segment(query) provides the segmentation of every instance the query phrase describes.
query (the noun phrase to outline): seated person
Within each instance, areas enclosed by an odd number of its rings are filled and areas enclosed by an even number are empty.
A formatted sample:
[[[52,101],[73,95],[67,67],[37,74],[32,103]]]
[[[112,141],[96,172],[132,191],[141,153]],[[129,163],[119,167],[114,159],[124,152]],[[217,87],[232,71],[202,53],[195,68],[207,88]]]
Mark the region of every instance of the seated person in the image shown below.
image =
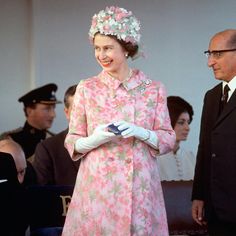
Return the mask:
[[[191,180],[193,179],[195,164],[195,156],[191,151],[187,151],[180,147],[180,142],[187,140],[188,135],[190,130],[190,124],[192,120],[193,114],[193,110],[191,105],[186,101],[180,97],[176,96],[169,96],[167,99],[167,104],[169,111],[172,126],[176,134],[176,142],[173,150],[166,154],[162,155],[157,158],[157,162],[159,170],[161,182],[163,180],[169,181],[174,180]]]
[[[68,127],[67,129],[58,134],[43,141],[38,144],[36,148],[34,161],[33,162],[33,166],[35,170],[37,177],[38,184],[43,185],[74,185],[76,178],[80,162],[80,160],[76,161],[72,160],[67,150],[64,146],[64,142],[66,135],[68,132]],[[65,93],[64,98],[64,106],[65,104],[64,110],[66,117],[69,123],[71,108],[72,108],[73,100],[76,89],[76,85],[69,87]]]
[[[23,182],[26,165],[25,157],[22,154],[23,152],[21,148],[18,144],[11,140],[6,140],[0,141],[0,202],[0,206],[1,210],[0,213],[1,231],[1,235],[5,235],[24,236],[28,226],[27,205],[25,190],[21,184],[19,184]]]
[[[1,190],[4,185],[3,183],[7,183],[9,187],[10,186],[19,186],[20,183],[19,182],[17,176],[17,172],[14,160],[11,154],[0,151],[0,184]],[[2,196],[1,193],[0,196]]]
[[[10,154],[13,158],[17,171],[17,177],[20,184],[22,184],[24,181],[25,174],[27,165],[26,162],[25,155],[20,145],[12,140],[10,139],[0,140],[0,152],[6,153]]]

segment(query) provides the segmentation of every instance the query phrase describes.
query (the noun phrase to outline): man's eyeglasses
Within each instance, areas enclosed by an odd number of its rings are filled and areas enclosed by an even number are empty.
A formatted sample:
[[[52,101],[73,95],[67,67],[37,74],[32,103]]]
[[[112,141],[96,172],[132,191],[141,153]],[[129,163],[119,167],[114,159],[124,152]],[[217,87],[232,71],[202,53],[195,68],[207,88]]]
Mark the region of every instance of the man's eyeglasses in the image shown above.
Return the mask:
[[[209,51],[204,51],[204,53],[208,59],[209,58],[211,57],[215,59],[219,59],[223,54],[223,53],[228,52],[236,51],[236,49],[227,49],[223,50],[215,50],[211,51],[207,50]]]

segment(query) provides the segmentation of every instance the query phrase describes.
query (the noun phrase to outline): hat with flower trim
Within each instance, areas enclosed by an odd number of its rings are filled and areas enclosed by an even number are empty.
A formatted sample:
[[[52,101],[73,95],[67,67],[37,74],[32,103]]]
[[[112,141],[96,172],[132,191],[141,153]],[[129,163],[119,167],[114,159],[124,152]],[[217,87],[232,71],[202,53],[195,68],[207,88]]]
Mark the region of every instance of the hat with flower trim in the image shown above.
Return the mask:
[[[118,7],[110,6],[112,7],[106,7],[106,9],[105,10],[101,10],[98,14],[95,14],[92,18],[92,22],[91,27],[89,31],[89,37],[92,42],[96,33],[100,33],[106,35],[112,35],[116,36],[119,40],[123,40],[123,41],[132,43],[134,45],[138,45],[140,41],[141,36],[140,31],[140,23],[137,19],[132,13],[131,11],[127,11],[126,9]]]

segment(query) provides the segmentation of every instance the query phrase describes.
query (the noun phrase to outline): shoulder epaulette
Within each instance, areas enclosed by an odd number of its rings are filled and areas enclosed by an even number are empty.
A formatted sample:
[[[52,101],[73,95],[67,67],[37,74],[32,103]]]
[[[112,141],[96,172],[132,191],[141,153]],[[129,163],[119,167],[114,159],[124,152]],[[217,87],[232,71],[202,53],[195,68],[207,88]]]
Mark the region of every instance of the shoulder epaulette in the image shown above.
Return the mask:
[[[17,133],[23,130],[23,127],[19,127],[19,128],[9,131],[4,132],[0,134],[0,140],[2,140],[8,138],[9,138],[10,135],[16,133]]]

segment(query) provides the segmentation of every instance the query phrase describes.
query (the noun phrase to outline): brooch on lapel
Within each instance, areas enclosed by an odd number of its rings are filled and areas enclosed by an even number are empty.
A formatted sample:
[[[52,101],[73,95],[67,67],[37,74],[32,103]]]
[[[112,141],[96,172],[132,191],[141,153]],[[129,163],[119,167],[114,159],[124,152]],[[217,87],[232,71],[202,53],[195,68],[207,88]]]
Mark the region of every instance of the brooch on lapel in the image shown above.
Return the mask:
[[[151,85],[152,81],[153,80],[147,79],[141,82],[143,83],[136,89],[142,94],[146,91],[146,89],[147,87]]]

